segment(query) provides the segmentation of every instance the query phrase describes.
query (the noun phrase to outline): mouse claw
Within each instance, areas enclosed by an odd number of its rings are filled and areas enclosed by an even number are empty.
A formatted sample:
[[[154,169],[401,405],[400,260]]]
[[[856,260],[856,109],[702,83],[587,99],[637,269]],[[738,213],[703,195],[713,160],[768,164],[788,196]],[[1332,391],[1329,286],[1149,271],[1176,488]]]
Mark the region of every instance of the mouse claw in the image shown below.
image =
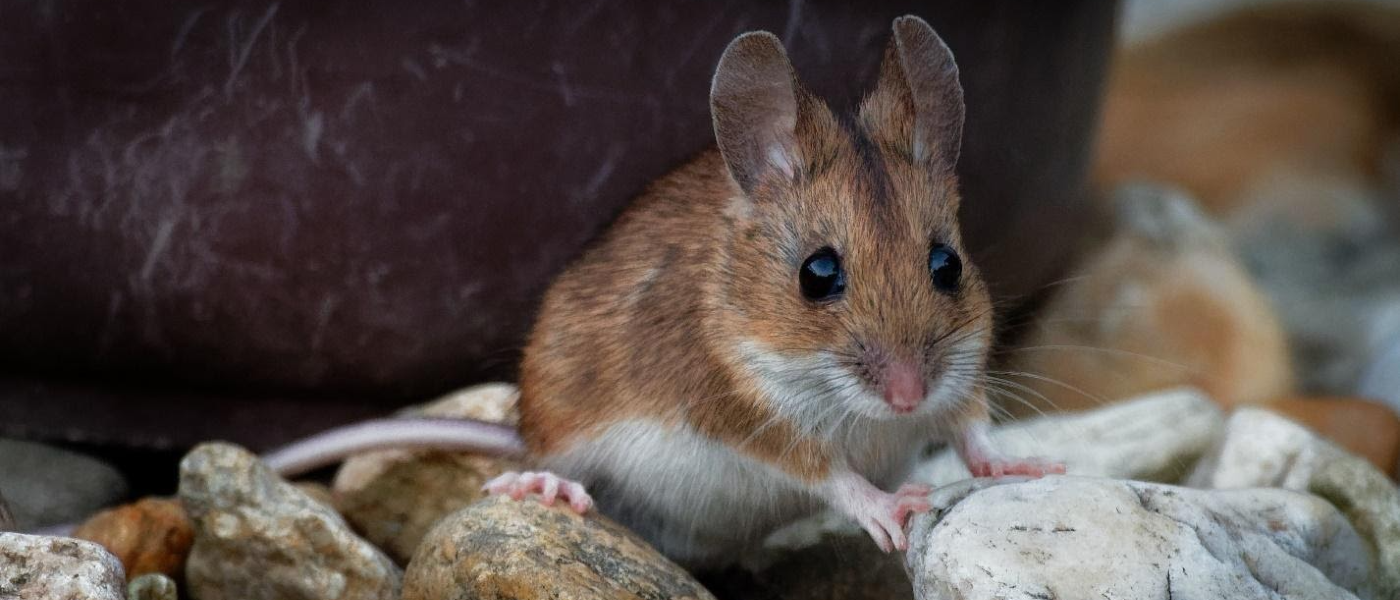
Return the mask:
[[[580,514],[586,513],[593,506],[593,500],[581,484],[558,476],[550,472],[506,472],[487,482],[482,489],[492,495],[506,495],[515,500],[522,500],[527,495],[534,494],[543,505],[552,506],[561,498],[566,501],[571,509]]]

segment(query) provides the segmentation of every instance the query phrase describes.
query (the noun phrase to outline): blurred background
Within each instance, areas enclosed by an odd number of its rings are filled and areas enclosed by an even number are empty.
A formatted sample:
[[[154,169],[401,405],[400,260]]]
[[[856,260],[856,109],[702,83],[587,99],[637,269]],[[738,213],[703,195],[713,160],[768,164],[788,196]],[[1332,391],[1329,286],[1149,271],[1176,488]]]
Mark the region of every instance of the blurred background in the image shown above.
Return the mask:
[[[215,1],[192,7],[155,1],[0,1],[0,438],[0,483],[25,527],[59,523],[124,497],[172,491],[175,460],[195,442],[224,438],[261,451],[337,424],[380,415],[480,381],[509,380],[535,304],[547,283],[645,185],[713,142],[706,100],[710,75],[723,46],[739,32],[766,28],[782,37],[805,83],[837,106],[852,104],[872,83],[892,17],[921,14],[947,39],[960,64],[969,109],[961,165],[965,236],[1005,310],[996,367],[1012,382],[998,399],[1002,418],[1084,409],[1177,385],[1197,385],[1223,406],[1266,405],[1302,421],[1394,474],[1400,434],[1400,257],[1400,4],[1389,2],[1082,0],[1056,2],[541,3]]]

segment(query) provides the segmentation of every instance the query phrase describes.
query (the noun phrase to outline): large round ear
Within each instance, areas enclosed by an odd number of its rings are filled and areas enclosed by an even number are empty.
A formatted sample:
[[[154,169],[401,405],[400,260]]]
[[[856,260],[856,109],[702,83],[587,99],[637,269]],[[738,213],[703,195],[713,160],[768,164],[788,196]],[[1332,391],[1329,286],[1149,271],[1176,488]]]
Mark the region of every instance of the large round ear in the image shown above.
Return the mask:
[[[886,94],[898,98],[908,118],[912,118],[910,152],[916,161],[951,171],[958,160],[965,114],[963,91],[953,53],[927,22],[916,16],[908,15],[894,19],[892,40],[886,50],[876,94]]]
[[[794,175],[797,162],[795,133],[798,111],[798,87],[793,69],[778,38],[770,33],[761,31],[743,34],[730,43],[722,55],[712,81],[710,101],[716,141],[730,173],[745,192],[750,192],[764,173],[773,169],[788,179]]]

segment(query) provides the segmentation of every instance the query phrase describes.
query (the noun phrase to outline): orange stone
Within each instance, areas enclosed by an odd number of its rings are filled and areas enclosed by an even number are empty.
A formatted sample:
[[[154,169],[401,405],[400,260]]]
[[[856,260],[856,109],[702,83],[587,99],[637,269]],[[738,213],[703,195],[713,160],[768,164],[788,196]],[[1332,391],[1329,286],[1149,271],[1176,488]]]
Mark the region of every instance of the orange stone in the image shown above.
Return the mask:
[[[120,560],[129,580],[148,573],[161,573],[176,579],[181,578],[185,561],[193,541],[193,528],[185,511],[179,502],[173,499],[151,497],[98,513],[74,531],[73,537],[94,542],[103,546]]]
[[[1400,457],[1400,418],[1386,405],[1365,399],[1342,397],[1290,397],[1266,403],[1260,407],[1272,410],[1308,427],[1341,447],[1366,459],[1388,476],[1395,478]]]

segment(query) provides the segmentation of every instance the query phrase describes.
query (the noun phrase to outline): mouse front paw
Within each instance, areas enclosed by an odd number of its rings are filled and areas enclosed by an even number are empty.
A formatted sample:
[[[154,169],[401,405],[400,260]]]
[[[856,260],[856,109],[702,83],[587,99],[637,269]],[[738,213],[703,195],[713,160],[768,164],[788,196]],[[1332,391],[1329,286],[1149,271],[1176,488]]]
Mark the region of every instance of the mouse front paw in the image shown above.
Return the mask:
[[[882,551],[906,550],[909,544],[903,529],[910,515],[929,511],[931,507],[928,497],[931,489],[923,485],[907,484],[894,493],[887,493],[876,490],[865,494],[865,498],[857,502],[850,509],[857,522],[872,538]]]
[[[526,495],[535,494],[541,503],[551,507],[559,498],[564,499],[574,511],[580,514],[586,513],[594,502],[582,484],[556,475],[550,472],[506,472],[487,482],[482,489],[492,495],[507,495],[516,500],[522,500]]]

